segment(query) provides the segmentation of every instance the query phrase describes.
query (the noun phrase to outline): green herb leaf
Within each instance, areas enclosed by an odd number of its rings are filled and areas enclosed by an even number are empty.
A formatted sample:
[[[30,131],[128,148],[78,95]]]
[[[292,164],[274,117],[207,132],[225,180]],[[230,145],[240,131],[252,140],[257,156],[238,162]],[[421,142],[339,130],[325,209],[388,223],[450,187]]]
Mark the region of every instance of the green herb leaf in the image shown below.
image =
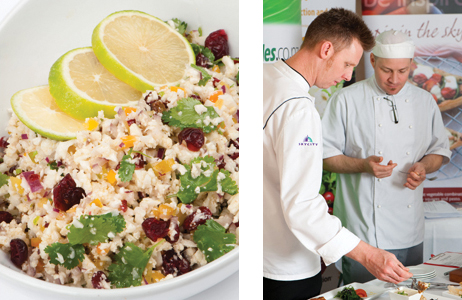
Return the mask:
[[[0,173],[0,187],[1,187],[6,184],[8,184],[8,181],[10,177],[9,176],[2,173]]]
[[[209,59],[211,65],[213,65],[215,60],[215,57],[213,53],[209,48],[196,44],[191,44],[191,46],[193,50],[196,57],[198,56],[196,55],[202,54]],[[203,70],[198,69],[202,72]],[[203,74],[204,76],[204,73]]]
[[[212,106],[208,106],[206,111],[200,114],[196,113],[195,106],[198,105],[203,105],[199,100],[191,98],[183,98],[178,101],[176,106],[167,111],[163,113],[162,120],[169,125],[172,126],[178,127],[182,129],[187,128],[198,128],[202,129],[205,133],[209,133],[212,131],[217,129],[217,125],[213,125],[212,121],[215,119],[220,117]]]
[[[120,178],[122,182],[127,182],[131,180],[133,176],[136,167],[134,163],[129,162],[128,160],[131,159],[132,147],[127,154],[128,155],[124,155],[120,164],[120,167],[118,171],[119,178]]]
[[[238,187],[237,183],[230,177],[230,172],[226,170],[220,170],[220,174],[221,173],[225,175],[225,178],[220,181],[219,182],[221,186],[223,192],[233,195],[237,194],[239,190]]]
[[[197,229],[194,233],[193,239],[196,243],[198,247],[204,254],[208,263],[218,258],[234,249],[236,242],[236,238],[234,234],[230,233],[226,233],[226,229],[214,220],[208,219],[204,225],[199,225]]]
[[[70,227],[68,235],[69,244],[81,244],[88,243],[92,245],[96,245],[101,242],[107,242],[109,238],[113,238],[118,233],[122,232],[125,227],[125,220],[122,215],[113,215],[111,212],[103,215],[82,215],[79,219],[74,221]]]
[[[187,23],[186,23],[182,21],[177,18],[173,18],[172,20],[175,25],[175,29],[181,34],[184,35],[186,31],[187,27]]]
[[[151,256],[155,248],[164,241],[163,239],[147,250],[144,251],[133,243],[127,242],[114,257],[115,262],[108,267],[109,273],[108,278],[113,285],[119,288],[141,285],[142,275]]]
[[[64,244],[56,242],[47,246],[44,251],[48,254],[50,258],[50,262],[56,265],[61,265],[70,270],[71,269],[76,267],[79,263],[79,262],[84,260],[84,256],[85,250],[84,246],[80,244],[75,245],[69,244]]]
[[[196,64],[191,64],[191,68],[192,67],[196,69],[202,73],[202,78],[199,82],[198,85],[201,86],[205,86],[208,81],[212,78],[212,75],[209,74],[206,69],[203,68],[195,65]]]
[[[337,298],[341,298],[343,300],[361,300],[361,297],[360,297],[356,294],[355,289],[351,286],[349,286],[344,288],[339,292],[338,292],[336,296]]]

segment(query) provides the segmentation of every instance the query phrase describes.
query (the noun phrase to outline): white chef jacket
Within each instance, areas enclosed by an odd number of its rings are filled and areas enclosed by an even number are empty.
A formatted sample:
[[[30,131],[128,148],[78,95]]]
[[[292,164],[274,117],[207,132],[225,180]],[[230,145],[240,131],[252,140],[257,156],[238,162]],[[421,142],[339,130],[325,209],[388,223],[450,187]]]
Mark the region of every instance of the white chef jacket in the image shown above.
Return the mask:
[[[451,153],[441,114],[433,97],[425,90],[408,83],[394,97],[397,108],[399,123],[395,125],[390,103],[382,97],[387,96],[378,86],[374,75],[367,79],[340,90],[329,100],[322,119],[324,138],[324,159],[342,154],[356,158],[365,158],[372,155],[383,156],[382,164],[386,164],[391,160],[397,164],[390,177],[379,179],[368,173],[338,174],[336,196],[334,203],[334,214],[339,217],[345,226],[367,243],[383,249],[403,249],[422,243],[424,235],[423,183],[414,191],[403,186],[408,175],[399,171],[407,172],[412,165],[426,155],[433,154],[443,155],[443,165],[449,161]]]
[[[339,219],[328,214],[328,208],[324,199],[319,193],[322,174],[322,145],[321,122],[319,115],[315,108],[314,99],[308,93],[310,86],[302,76],[281,60],[273,64],[264,64],[263,139],[263,157],[264,161],[263,188],[263,243],[264,277],[276,280],[298,280],[315,276],[320,270],[320,255],[327,265],[334,262],[357,246],[359,239],[341,225]]]

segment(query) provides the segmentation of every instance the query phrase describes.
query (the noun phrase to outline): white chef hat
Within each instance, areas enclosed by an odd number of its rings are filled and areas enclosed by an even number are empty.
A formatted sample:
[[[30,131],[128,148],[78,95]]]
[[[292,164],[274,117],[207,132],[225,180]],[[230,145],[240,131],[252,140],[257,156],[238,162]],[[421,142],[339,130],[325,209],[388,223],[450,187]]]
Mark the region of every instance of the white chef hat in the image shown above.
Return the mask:
[[[415,46],[413,41],[407,35],[400,31],[393,30],[389,30],[382,33],[378,35],[376,39],[376,43],[372,51],[375,56],[383,58],[413,58],[414,54]]]

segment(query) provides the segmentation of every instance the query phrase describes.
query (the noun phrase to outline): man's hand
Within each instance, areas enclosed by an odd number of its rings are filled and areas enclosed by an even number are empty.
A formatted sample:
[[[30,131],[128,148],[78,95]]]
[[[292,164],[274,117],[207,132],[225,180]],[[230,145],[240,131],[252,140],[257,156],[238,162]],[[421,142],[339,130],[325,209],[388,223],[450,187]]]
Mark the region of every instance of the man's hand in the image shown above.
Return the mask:
[[[379,164],[383,161],[383,157],[375,156],[373,156],[375,155],[367,157],[364,161],[364,170],[368,173],[378,178],[383,178],[391,176],[393,169],[398,165],[390,160],[387,165],[383,165]]]
[[[417,162],[408,170],[408,174],[406,182],[403,187],[406,187],[412,190],[415,190],[426,178],[426,172],[425,168],[423,164],[419,162]]]
[[[412,277],[412,273],[408,273],[409,269],[403,266],[401,262],[397,259],[395,255],[384,250],[376,248],[362,241],[361,240],[357,247],[346,255],[362,264],[370,273],[380,280],[397,284]]]

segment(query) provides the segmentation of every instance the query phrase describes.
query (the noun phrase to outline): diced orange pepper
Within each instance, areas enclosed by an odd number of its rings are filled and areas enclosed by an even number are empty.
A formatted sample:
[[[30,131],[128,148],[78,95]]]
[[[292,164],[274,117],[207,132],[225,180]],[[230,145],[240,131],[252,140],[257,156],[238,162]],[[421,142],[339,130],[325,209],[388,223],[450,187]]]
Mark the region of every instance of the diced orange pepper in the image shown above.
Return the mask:
[[[41,238],[37,237],[38,238],[32,238],[31,241],[31,246],[34,247],[39,247],[39,245],[41,242]]]
[[[154,165],[153,169],[157,177],[159,177],[164,176],[164,175],[172,170],[172,167],[175,163],[174,159],[172,158],[164,160],[163,160]]]
[[[103,206],[100,200],[101,199],[96,198],[98,199],[93,200],[90,204],[91,206],[91,204],[95,204],[97,206],[101,208]]]
[[[121,139],[124,144],[124,146],[120,149],[126,149],[131,148],[133,147],[135,142],[136,142],[136,137],[134,136],[129,135],[121,138]]]
[[[221,73],[221,71],[218,65],[214,65],[212,69],[212,71],[219,73]]]
[[[66,213],[75,213],[77,206],[78,205],[74,205],[74,206],[67,210]]]
[[[10,177],[10,179],[13,189],[14,190],[20,194],[24,194],[24,189],[21,185],[21,181],[22,182],[21,178],[15,177]]]
[[[170,206],[165,204],[161,204],[156,208],[154,208],[152,212],[157,219],[169,219],[173,216],[176,216],[178,212],[178,210],[177,208],[173,208]]]
[[[116,172],[114,170],[110,170],[108,173],[106,178],[109,183],[114,186],[117,182],[116,176]]]
[[[221,99],[218,99],[214,104],[217,108],[221,109],[224,103],[225,102]]]
[[[174,92],[178,92],[178,90],[182,90],[184,93],[185,96],[186,94],[186,90],[183,88],[175,86],[170,86],[170,90]]]
[[[101,243],[99,243],[96,250],[97,250],[97,253],[101,255],[107,255],[109,251],[109,249],[108,248],[102,249],[100,247]]]
[[[237,119],[233,117],[232,119],[234,123],[238,123]]]
[[[48,202],[48,199],[46,198],[42,198],[37,202],[37,206],[41,208],[44,207],[42,206]]]
[[[161,271],[155,270],[157,271],[153,271],[151,277],[151,283],[156,283],[165,278],[165,274],[164,276]]]
[[[91,131],[97,128],[98,126],[98,122],[95,120],[91,118],[89,118],[84,124],[84,128],[87,130]]]
[[[131,107],[127,107],[123,110],[125,111],[125,115],[128,116],[130,113],[138,111],[136,109],[136,108]]]
[[[215,93],[210,96],[209,100],[214,103],[217,101],[219,96],[224,94],[223,93],[221,90],[217,90]]]

